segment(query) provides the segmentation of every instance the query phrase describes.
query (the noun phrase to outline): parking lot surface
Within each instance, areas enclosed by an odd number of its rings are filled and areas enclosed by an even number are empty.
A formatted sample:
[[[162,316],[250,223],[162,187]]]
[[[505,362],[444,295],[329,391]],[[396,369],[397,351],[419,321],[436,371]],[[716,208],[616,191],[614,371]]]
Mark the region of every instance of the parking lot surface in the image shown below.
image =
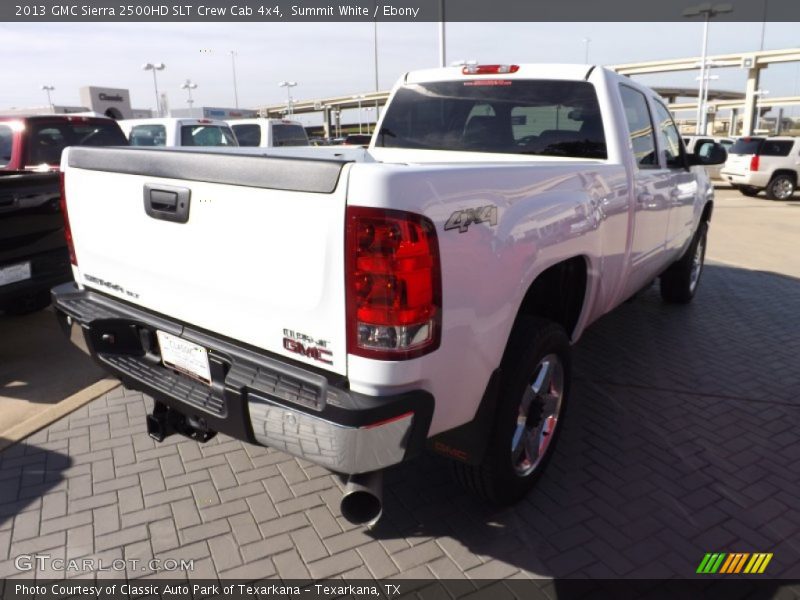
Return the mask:
[[[766,576],[800,578],[800,375],[796,365],[800,349],[800,279],[726,264],[708,264],[697,299],[691,306],[664,306],[655,287],[600,320],[577,345],[571,404],[556,454],[535,491],[518,506],[499,511],[483,506],[450,481],[446,461],[430,456],[390,470],[386,476],[384,517],[372,532],[349,524],[339,514],[341,485],[323,469],[270,449],[251,446],[220,436],[204,446],[176,435],[158,445],[146,435],[144,418],[151,400],[119,387],[0,454],[0,577],[31,576],[15,569],[14,557],[37,552],[63,557],[194,559],[194,569],[168,575],[193,578],[419,577],[424,578],[587,577],[692,577],[706,552],[774,552]],[[103,572],[99,577],[148,575],[149,571]],[[95,573],[44,573],[38,575],[95,577]],[[719,203],[736,206],[737,198],[727,191]]]

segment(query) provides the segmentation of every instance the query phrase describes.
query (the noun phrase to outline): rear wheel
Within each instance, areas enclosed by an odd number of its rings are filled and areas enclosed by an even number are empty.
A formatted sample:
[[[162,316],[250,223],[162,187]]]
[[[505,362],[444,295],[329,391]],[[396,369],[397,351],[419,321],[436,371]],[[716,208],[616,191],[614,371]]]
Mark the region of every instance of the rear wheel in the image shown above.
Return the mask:
[[[773,177],[766,189],[766,194],[769,199],[776,200],[786,200],[792,197],[796,188],[795,180],[792,176],[784,174],[780,174]]]
[[[570,344],[564,329],[555,323],[541,318],[524,318],[517,326],[507,350],[495,424],[489,446],[481,464],[476,466],[453,462],[457,480],[468,490],[495,505],[508,505],[521,500],[534,485],[544,470],[552,455],[563,424],[569,389],[570,367]]]
[[[746,196],[751,197],[755,196],[759,193],[759,188],[751,186],[745,186],[738,186],[737,188],[740,193]]]
[[[663,300],[670,303],[687,303],[692,300],[696,292],[703,270],[707,238],[708,224],[702,220],[693,239],[683,256],[660,276],[660,291]]]

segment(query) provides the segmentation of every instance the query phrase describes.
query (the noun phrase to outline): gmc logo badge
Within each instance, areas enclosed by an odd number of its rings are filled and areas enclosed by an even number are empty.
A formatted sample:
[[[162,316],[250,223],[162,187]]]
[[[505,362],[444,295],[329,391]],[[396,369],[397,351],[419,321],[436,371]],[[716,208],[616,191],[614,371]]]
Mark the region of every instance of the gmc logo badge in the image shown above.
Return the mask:
[[[327,359],[333,355],[329,350],[313,346],[306,347],[305,345],[295,340],[285,337],[283,339],[283,347],[290,352],[304,356],[326,364],[332,364],[332,360]]]

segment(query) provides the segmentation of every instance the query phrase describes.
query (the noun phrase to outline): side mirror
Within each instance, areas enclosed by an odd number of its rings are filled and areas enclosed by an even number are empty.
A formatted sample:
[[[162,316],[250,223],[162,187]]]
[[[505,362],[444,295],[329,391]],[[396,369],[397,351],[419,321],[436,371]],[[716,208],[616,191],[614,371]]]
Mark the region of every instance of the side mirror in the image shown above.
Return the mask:
[[[727,159],[727,152],[721,144],[714,142],[705,142],[695,149],[695,152],[689,156],[689,161],[691,166],[699,165],[700,166],[709,166],[723,164]]]

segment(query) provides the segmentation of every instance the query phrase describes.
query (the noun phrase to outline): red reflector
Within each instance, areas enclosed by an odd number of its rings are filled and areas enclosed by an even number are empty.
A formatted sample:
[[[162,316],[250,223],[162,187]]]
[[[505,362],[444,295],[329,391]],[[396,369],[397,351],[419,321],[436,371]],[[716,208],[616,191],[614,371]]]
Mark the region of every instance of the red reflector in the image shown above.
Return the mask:
[[[211,120],[207,119],[198,119],[197,123],[211,123]]]
[[[441,317],[441,278],[437,237],[432,221],[420,215],[401,211],[361,207],[348,207],[346,221],[346,276],[348,352],[364,357],[391,360],[412,358],[436,350],[440,341]]]
[[[362,427],[359,429],[369,429],[389,424],[393,422],[401,420],[409,416],[413,416],[413,410],[408,412],[394,417],[388,418]]]
[[[462,68],[462,74],[467,75],[496,74],[501,74],[516,73],[519,69],[519,65],[467,65]]]
[[[60,183],[60,196],[59,203],[64,225],[64,231],[71,264],[77,266],[78,264],[74,247],[74,244],[67,210],[65,188],[65,174],[62,170],[59,177]]]
[[[760,157],[757,155],[755,155],[751,157],[749,169],[751,171],[757,171],[759,170],[760,162]]]

